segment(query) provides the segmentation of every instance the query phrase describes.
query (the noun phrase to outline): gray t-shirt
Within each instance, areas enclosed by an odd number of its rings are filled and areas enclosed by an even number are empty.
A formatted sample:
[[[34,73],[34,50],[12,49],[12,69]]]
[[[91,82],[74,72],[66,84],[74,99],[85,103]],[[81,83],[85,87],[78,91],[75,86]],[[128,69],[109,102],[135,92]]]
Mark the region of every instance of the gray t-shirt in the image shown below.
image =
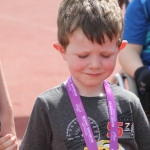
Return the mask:
[[[87,150],[79,125],[66,90],[65,84],[64,83],[39,95],[35,102],[30,119],[29,120],[28,126],[19,149],[20,150]],[[150,126],[148,122],[139,100],[134,94],[122,88],[112,84],[110,84],[114,94],[116,103],[118,119],[118,139],[119,146],[118,150],[150,150]],[[103,148],[108,149],[109,145],[109,131],[110,127],[109,122],[109,117],[106,96],[94,97],[87,97],[81,96],[82,101],[93,131],[95,138],[98,143],[99,147]]]

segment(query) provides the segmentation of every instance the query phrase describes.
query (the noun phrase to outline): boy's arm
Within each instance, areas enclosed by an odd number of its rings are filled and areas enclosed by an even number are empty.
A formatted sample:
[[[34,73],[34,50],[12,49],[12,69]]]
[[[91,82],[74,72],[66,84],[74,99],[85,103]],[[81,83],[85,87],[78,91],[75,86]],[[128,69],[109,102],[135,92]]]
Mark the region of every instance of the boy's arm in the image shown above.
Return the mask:
[[[45,106],[43,100],[42,100],[39,98],[38,97],[35,103],[29,120],[26,131],[23,138],[20,147],[19,145],[19,150],[51,150],[51,142],[52,134],[50,122],[48,115],[49,112],[47,112],[47,106]]]
[[[135,137],[136,143],[137,141],[138,149],[141,150],[150,150],[150,141],[149,143],[150,135],[150,125],[148,121],[144,111],[141,105],[140,100],[136,98],[136,100],[131,99],[131,105],[133,113],[134,127]]]
[[[9,134],[16,135],[15,130],[14,122],[13,109],[11,101],[7,90],[5,81],[1,65],[0,63],[0,116],[1,128],[0,137],[5,135],[9,133]]]

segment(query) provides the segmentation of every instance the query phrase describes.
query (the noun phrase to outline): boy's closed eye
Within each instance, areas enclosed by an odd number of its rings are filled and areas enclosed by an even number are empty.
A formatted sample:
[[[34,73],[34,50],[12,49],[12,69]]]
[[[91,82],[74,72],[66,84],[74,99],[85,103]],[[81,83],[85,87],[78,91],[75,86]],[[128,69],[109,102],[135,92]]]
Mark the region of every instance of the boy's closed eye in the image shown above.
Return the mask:
[[[77,57],[81,58],[85,58],[89,56],[87,55],[80,55]]]
[[[108,54],[101,54],[101,56],[105,58],[108,58],[112,55]],[[81,58],[85,58],[89,56],[87,55],[80,55],[77,57]]]
[[[108,58],[112,55],[105,54],[101,54],[101,56],[105,58]]]

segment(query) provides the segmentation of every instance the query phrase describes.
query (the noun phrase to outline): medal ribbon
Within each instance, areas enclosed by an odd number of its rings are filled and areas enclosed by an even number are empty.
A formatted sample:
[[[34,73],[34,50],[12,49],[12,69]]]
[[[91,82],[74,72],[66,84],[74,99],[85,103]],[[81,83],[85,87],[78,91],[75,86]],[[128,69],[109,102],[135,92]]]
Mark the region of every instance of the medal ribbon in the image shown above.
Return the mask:
[[[88,148],[88,150],[98,150],[98,146],[94,137],[94,135],[90,125],[90,123],[87,116],[83,105],[78,91],[76,86],[73,82],[71,76],[67,81],[66,85],[67,91],[75,113],[79,123],[82,133],[83,134],[86,145]],[[109,85],[105,80],[104,83],[104,87],[106,92],[107,98],[108,109],[110,120],[110,150],[118,150],[118,131],[117,116],[116,107],[113,94],[111,89]]]

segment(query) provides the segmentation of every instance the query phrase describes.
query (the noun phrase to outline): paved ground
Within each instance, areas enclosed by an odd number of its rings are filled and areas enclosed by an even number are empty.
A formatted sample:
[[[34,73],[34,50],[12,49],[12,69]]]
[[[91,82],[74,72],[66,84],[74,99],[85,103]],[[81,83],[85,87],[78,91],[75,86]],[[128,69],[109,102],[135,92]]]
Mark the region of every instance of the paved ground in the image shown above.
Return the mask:
[[[56,36],[57,32],[56,24],[56,20],[59,1],[45,0],[31,0],[33,1],[25,0],[15,0],[11,1],[5,0],[1,1],[0,10],[0,58],[4,72],[5,77],[9,92],[14,108],[15,121],[17,134],[19,140],[21,140],[25,130],[29,116],[31,112],[34,102],[38,94],[58,84],[67,78],[69,74],[66,64],[62,59],[60,55],[56,52],[52,46],[52,43],[57,40]],[[118,71],[120,66],[117,62],[117,66],[114,73]],[[110,77],[108,80],[112,79]]]

